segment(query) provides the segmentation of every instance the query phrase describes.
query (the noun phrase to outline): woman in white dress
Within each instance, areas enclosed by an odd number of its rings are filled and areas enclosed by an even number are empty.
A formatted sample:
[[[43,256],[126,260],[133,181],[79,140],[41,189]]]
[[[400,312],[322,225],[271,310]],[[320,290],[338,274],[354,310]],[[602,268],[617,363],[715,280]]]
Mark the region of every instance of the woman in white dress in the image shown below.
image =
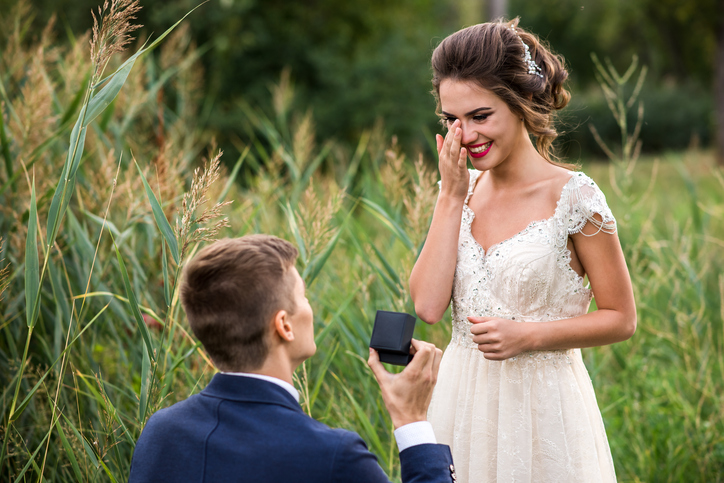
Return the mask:
[[[636,329],[636,311],[630,278],[616,232],[616,223],[602,192],[589,177],[552,158],[549,147],[556,134],[552,121],[553,112],[566,106],[570,97],[563,85],[567,77],[562,58],[551,53],[536,36],[518,28],[517,20],[476,25],[450,35],[435,49],[432,59],[434,92],[447,134],[436,136],[441,180],[440,191],[427,239],[409,279],[417,316],[430,324],[440,321],[452,300],[452,339],[443,356],[437,384],[428,415],[440,442],[451,445],[459,482],[615,482],[613,462],[591,381],[581,357],[580,348],[610,344],[630,338]],[[597,310],[587,313],[594,292]],[[474,169],[467,170],[468,155]]]

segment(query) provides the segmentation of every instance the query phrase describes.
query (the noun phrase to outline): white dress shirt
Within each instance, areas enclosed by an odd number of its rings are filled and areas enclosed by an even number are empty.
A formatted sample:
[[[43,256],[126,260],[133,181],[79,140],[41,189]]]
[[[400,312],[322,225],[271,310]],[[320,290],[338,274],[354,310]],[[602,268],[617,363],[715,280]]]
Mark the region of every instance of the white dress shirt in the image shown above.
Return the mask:
[[[431,424],[427,421],[418,421],[400,427],[394,431],[395,438],[397,442],[399,453],[410,447],[422,444],[437,444],[436,439]],[[280,379],[270,376],[251,373],[223,372],[223,374],[261,379],[278,385],[291,394],[298,403],[299,401],[299,392],[289,383]]]

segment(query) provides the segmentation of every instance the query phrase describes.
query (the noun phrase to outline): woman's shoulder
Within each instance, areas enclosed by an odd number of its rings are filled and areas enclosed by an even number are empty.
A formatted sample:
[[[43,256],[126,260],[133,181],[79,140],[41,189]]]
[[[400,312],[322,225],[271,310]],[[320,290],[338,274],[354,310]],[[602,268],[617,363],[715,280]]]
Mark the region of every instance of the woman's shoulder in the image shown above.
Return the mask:
[[[615,219],[608,205],[605,195],[593,179],[582,171],[570,171],[570,177],[561,196],[561,203],[565,209],[565,216],[569,222],[569,234],[573,234],[581,231],[586,223],[592,223],[601,231],[612,233],[616,231],[616,224]]]
[[[601,189],[595,181],[583,171],[569,171],[570,178],[566,186],[570,191],[576,194],[576,198],[580,200],[593,198],[605,200],[605,195]]]

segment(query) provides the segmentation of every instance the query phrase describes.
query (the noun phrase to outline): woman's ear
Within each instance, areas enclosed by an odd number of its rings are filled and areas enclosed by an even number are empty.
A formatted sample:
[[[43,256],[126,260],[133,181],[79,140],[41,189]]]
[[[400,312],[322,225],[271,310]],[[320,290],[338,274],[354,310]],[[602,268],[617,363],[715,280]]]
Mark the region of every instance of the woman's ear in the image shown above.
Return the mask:
[[[283,340],[289,342],[293,341],[294,339],[293,327],[292,326],[289,315],[286,310],[279,310],[274,317],[273,324],[274,330],[279,337]]]

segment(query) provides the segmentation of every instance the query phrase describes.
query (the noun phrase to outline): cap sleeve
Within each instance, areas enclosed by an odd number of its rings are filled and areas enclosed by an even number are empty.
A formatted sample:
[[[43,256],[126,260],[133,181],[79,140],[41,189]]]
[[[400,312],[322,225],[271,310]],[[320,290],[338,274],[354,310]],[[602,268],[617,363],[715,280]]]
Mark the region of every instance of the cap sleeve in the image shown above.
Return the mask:
[[[591,223],[598,231],[586,236],[592,236],[602,231],[609,234],[616,233],[617,229],[616,221],[608,205],[604,194],[592,179],[583,173],[574,173],[569,196],[568,215],[568,231],[569,235],[581,232],[587,223]]]

